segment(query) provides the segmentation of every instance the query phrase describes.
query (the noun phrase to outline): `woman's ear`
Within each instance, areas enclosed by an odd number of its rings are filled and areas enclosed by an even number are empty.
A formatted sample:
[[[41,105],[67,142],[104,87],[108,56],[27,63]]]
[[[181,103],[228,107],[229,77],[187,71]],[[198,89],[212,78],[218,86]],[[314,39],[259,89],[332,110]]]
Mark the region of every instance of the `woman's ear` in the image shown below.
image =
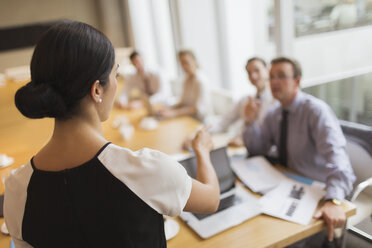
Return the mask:
[[[97,80],[92,84],[90,93],[92,98],[95,103],[100,103],[102,102],[103,94],[103,88],[99,81],[100,80]]]

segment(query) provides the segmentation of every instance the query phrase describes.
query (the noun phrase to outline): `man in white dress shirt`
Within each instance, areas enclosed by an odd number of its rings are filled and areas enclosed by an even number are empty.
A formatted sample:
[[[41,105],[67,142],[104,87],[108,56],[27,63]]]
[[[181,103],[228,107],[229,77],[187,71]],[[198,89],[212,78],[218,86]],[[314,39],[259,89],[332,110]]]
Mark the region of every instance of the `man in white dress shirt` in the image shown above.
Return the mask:
[[[221,121],[213,125],[209,131],[211,133],[226,132],[230,126],[241,120],[236,137],[232,139],[229,143],[229,145],[234,146],[243,146],[242,133],[243,128],[244,110],[246,104],[250,101],[254,101],[261,106],[258,115],[258,122],[261,124],[270,106],[271,106],[276,102],[273,98],[270,90],[269,81],[269,74],[268,69],[266,63],[262,58],[257,57],[253,57],[248,60],[245,68],[247,72],[249,80],[253,86],[257,89],[255,97],[249,96],[244,97],[229,111],[223,116],[222,115]]]

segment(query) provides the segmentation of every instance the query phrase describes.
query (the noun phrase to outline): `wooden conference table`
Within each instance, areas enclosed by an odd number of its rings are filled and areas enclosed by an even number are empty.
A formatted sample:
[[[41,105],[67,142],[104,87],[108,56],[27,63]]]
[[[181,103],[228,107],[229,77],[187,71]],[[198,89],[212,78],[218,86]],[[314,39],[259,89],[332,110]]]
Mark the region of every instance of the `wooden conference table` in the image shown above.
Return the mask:
[[[239,225],[214,236],[206,240],[201,239],[183,222],[178,218],[174,218],[180,225],[180,232],[167,243],[169,248],[183,248],[204,247],[208,248],[271,247],[282,247],[288,245],[320,231],[324,228],[324,222],[320,219],[307,226],[300,225],[265,215],[259,215]],[[138,127],[141,119],[145,114],[144,110],[130,112],[114,108],[110,117],[103,125],[103,131],[106,139],[116,144],[135,150],[145,147],[156,149],[169,154],[182,153],[182,141],[200,125],[195,119],[184,117],[160,122],[156,130],[148,131],[142,130]],[[8,82],[5,87],[0,87],[0,154],[6,154],[15,160],[11,166],[0,169],[0,177],[8,176],[10,171],[28,162],[31,157],[48,141],[52,133],[53,119],[31,120],[24,117],[19,113],[14,105],[14,93],[23,83]],[[125,115],[135,127],[135,131],[131,139],[125,141],[117,129],[111,125],[118,115]],[[346,202],[343,206],[348,217],[355,214],[356,210],[352,203]],[[0,233],[0,248],[9,248],[10,237]],[[0,182],[0,193],[4,191],[4,186]],[[0,218],[0,225],[4,222],[4,218]]]

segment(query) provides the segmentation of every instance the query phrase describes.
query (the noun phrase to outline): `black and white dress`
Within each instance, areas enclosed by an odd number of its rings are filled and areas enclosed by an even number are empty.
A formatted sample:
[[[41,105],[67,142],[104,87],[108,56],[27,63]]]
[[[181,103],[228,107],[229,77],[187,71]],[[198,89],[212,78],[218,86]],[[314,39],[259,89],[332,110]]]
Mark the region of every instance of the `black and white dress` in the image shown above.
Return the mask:
[[[5,183],[5,194],[4,213],[7,226],[16,247],[156,247],[166,247],[162,215],[175,216],[180,214],[190,195],[192,182],[186,171],[179,163],[163,153],[146,148],[135,152],[109,143],[100,149],[96,156],[87,162],[75,168],[54,172],[38,170],[33,164],[32,160],[27,164],[12,172]]]

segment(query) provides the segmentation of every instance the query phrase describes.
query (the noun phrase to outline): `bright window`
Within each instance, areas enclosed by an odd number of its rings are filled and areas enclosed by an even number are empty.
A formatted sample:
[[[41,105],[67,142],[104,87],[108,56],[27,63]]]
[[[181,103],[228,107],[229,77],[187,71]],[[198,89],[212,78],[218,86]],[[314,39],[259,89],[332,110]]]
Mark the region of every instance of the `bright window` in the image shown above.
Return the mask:
[[[319,0],[315,1],[301,0],[294,0],[295,33],[297,37],[307,35],[331,31],[372,24],[372,0]]]

